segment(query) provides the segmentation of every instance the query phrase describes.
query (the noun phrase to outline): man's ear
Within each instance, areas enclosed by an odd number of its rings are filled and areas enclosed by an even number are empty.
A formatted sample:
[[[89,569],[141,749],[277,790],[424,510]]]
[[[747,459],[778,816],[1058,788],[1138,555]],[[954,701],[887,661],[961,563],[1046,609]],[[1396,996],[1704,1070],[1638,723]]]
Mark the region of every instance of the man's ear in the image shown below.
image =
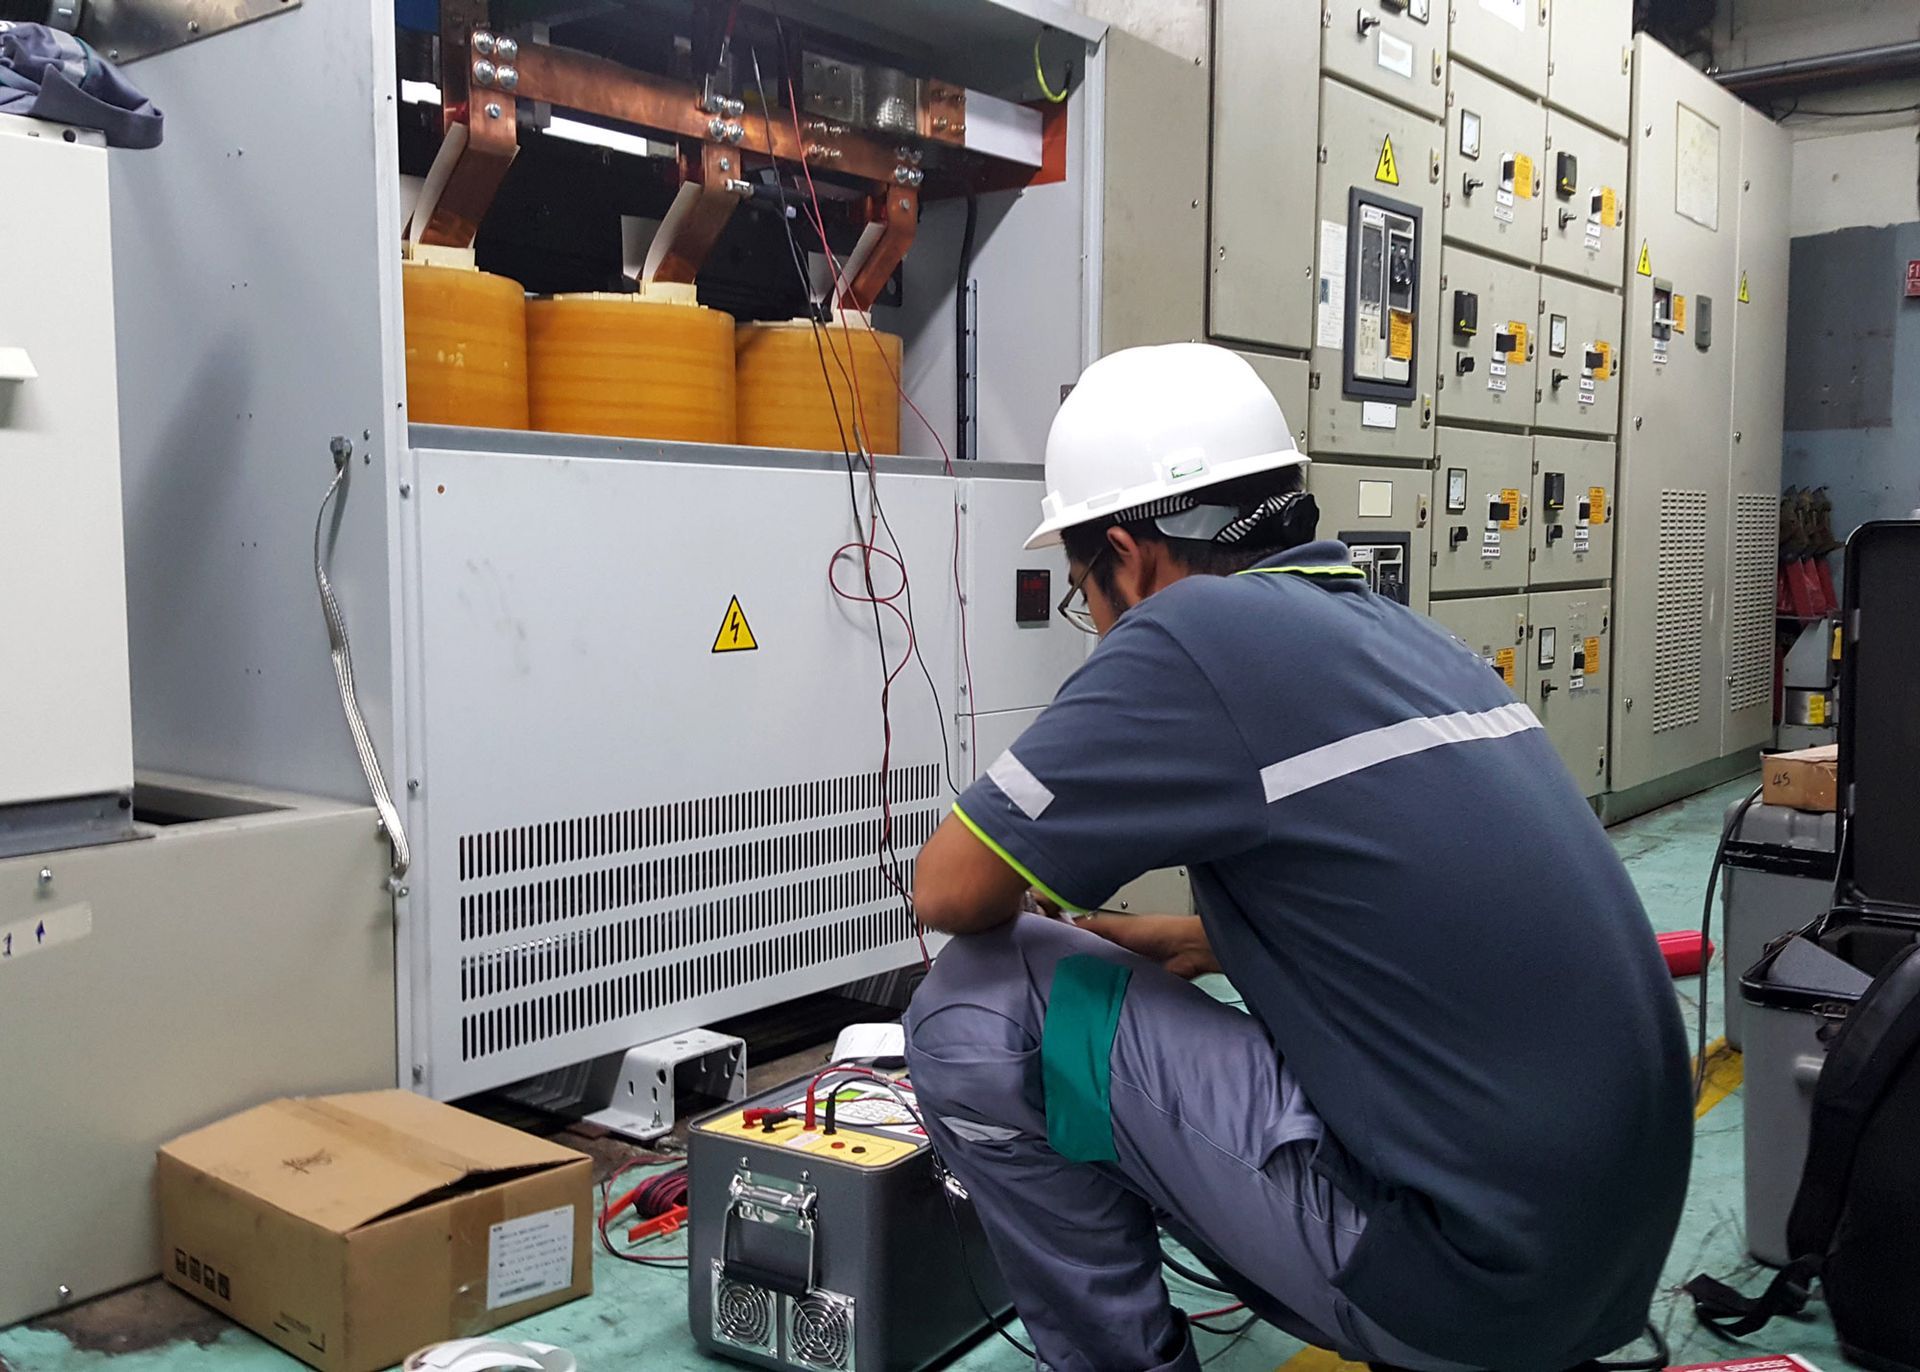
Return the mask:
[[[1137,540],[1127,529],[1115,525],[1105,532],[1109,544],[1114,586],[1122,608],[1135,604],[1146,598],[1155,579],[1157,546]]]

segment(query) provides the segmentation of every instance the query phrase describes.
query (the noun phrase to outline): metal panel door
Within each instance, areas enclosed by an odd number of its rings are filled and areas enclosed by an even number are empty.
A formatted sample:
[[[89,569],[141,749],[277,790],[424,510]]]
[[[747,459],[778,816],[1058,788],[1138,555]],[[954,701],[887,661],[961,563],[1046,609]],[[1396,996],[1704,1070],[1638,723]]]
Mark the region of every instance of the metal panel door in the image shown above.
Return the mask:
[[[1531,704],[1584,796],[1594,797],[1606,788],[1609,673],[1612,655],[1609,639],[1611,592],[1605,588],[1536,592],[1529,599]]]
[[[1786,132],[1750,108],[1741,111],[1737,252],[1738,279],[1732,304],[1720,317],[1731,326],[1734,361],[1726,601],[1728,605],[1727,708],[1721,750],[1723,755],[1766,745],[1772,731],[1779,490],[1781,481],[1789,244],[1788,208],[1792,175],[1792,140]]]
[[[1530,584],[1536,588],[1602,581],[1611,575],[1613,567],[1613,491],[1615,479],[1615,446],[1608,440],[1537,435],[1533,441],[1534,450],[1531,519],[1532,560]]]
[[[1137,345],[1204,338],[1207,166],[1193,152],[1206,143],[1209,119],[1208,74],[1204,67],[1114,28],[1105,41],[1104,159],[1100,349],[1102,354]]]
[[[1633,55],[1632,0],[1552,0],[1549,28],[1548,102],[1618,136],[1625,137],[1629,129],[1630,73]]]
[[[701,1023],[909,964],[918,954],[900,884],[950,799],[941,728],[955,706],[954,482],[926,461],[886,462],[877,487],[914,581],[915,664],[904,624],[883,612],[885,668],[870,606],[859,556],[845,547],[856,524],[842,461],[796,454],[501,434],[498,449],[417,452],[419,712],[425,721],[413,907],[427,922],[427,957],[416,968],[416,1052],[428,1052],[423,1088],[442,1098],[465,1095]],[[882,781],[881,674],[897,673],[890,696],[890,765]],[[900,572],[874,558],[877,594],[897,592]],[[877,859],[886,832],[898,864]]]
[[[1625,236],[1628,157],[1626,145],[1562,112],[1549,109],[1546,115],[1547,160],[1543,170],[1544,231],[1539,257],[1542,266],[1612,287],[1621,286],[1625,269]]]
[[[1435,362],[1439,418],[1518,427],[1528,426],[1534,421],[1536,374],[1536,333],[1540,302],[1538,273],[1531,268],[1511,264],[1452,246],[1444,248],[1440,298],[1447,315],[1447,339]]]
[[[1629,240],[1635,260],[1627,291],[1617,536],[1634,554],[1618,560],[1614,629],[1620,660],[1614,689],[1611,776],[1615,790],[1625,790],[1720,757],[1724,708],[1728,457],[1732,395],[1732,338],[1723,325],[1727,301],[1734,299],[1741,102],[1644,34],[1635,49],[1635,126],[1654,131],[1635,140],[1629,201]]]
[[[1548,195],[1543,158],[1546,144],[1545,112],[1538,103],[1469,68],[1455,65],[1451,79],[1445,152],[1444,199],[1444,235],[1448,240],[1531,265],[1539,258],[1543,199]]]
[[[1520,700],[1528,700],[1531,681],[1526,649],[1528,596],[1521,594],[1433,602],[1429,616],[1457,637],[1495,671]]]
[[[1320,506],[1319,535],[1348,543],[1356,565],[1363,568],[1375,590],[1424,613],[1428,604],[1430,547],[1429,474],[1424,468],[1361,466],[1315,462],[1307,468],[1306,484]]]
[[[1468,62],[1540,98],[1546,94],[1549,55],[1548,0],[1452,0],[1449,42],[1451,55],[1458,62]]]
[[[1603,436],[1615,433],[1618,427],[1621,332],[1624,304],[1618,294],[1544,274],[1539,279],[1541,296],[1537,367],[1539,396],[1533,421],[1538,428]]]
[[[1334,81],[1322,81],[1316,319],[1309,448],[1316,454],[1426,461],[1432,453],[1430,363],[1438,344],[1439,178],[1442,126]],[[1385,232],[1392,240],[1384,252],[1373,240]],[[1402,289],[1402,269],[1411,269],[1411,285]],[[1349,349],[1349,335],[1361,341]]]
[[[1442,114],[1447,62],[1445,54],[1446,28],[1445,0],[1393,0],[1389,3],[1367,0],[1356,7],[1333,0],[1323,0],[1320,13],[1323,31],[1322,62],[1324,72],[1437,120]],[[1306,8],[1299,0],[1287,0],[1282,7]]]
[[[1215,338],[1306,351],[1312,343],[1313,207],[1299,189],[1315,182],[1316,141],[1305,133],[1317,125],[1316,13],[1310,5],[1259,0],[1215,0],[1213,46],[1211,238],[1208,330]],[[1305,414],[1289,411],[1289,418],[1304,424]]]
[[[95,135],[36,120],[0,118],[0,239],[15,264],[0,321],[0,635],[7,645],[0,675],[0,716],[8,721],[0,751],[0,805],[129,791],[133,782],[130,693],[108,190],[108,152]]]
[[[1298,443],[1304,448],[1307,442],[1308,428],[1310,365],[1303,359],[1242,351],[1238,354],[1244,358],[1267,385],[1281,405],[1283,413]]]
[[[1431,588],[1433,594],[1477,594],[1523,588],[1528,584],[1529,537],[1528,526],[1533,442],[1523,434],[1458,428],[1442,424],[1438,427],[1432,501],[1434,531]]]

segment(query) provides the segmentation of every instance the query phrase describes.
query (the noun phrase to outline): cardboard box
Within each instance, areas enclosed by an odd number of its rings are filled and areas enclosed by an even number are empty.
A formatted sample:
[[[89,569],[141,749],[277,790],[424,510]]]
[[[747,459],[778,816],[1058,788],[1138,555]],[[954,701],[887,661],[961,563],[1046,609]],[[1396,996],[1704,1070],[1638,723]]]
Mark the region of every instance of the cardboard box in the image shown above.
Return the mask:
[[[1808,811],[1834,812],[1837,804],[1837,744],[1769,755],[1763,759],[1763,803],[1786,806]]]
[[[276,1100],[181,1137],[159,1150],[157,1178],[165,1278],[323,1372],[366,1372],[391,1366],[425,1344],[487,1331],[591,1292],[592,1162],[580,1153],[400,1090]]]

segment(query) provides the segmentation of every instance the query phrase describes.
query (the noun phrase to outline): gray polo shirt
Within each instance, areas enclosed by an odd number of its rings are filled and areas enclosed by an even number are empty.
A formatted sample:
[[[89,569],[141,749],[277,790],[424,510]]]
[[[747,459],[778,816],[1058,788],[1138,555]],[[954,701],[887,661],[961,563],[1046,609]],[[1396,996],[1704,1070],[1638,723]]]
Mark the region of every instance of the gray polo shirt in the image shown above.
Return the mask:
[[[962,798],[955,813],[1036,886],[1070,910],[1089,910],[1144,871],[1186,864],[1213,948],[1329,1129],[1315,1163],[1367,1212],[1367,1231],[1336,1283],[1359,1308],[1403,1341],[1439,1357],[1517,1372],[1555,1372],[1638,1336],[1685,1198],[1692,1130],[1689,1055],[1671,981],[1628,875],[1534,715],[1471,650],[1426,618],[1369,591],[1339,542],[1296,548],[1238,576],[1186,578],[1127,612],[1037,721]]]

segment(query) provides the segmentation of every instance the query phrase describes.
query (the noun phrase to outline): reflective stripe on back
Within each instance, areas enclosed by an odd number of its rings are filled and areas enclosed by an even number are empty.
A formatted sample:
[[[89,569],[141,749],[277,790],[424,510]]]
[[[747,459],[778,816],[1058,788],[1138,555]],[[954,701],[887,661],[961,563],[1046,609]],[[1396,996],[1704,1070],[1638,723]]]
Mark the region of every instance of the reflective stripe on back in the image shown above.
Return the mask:
[[[1482,712],[1463,712],[1407,720],[1350,736],[1264,767],[1260,774],[1269,804],[1382,763],[1451,744],[1498,739],[1543,726],[1524,703],[1515,702]]]

